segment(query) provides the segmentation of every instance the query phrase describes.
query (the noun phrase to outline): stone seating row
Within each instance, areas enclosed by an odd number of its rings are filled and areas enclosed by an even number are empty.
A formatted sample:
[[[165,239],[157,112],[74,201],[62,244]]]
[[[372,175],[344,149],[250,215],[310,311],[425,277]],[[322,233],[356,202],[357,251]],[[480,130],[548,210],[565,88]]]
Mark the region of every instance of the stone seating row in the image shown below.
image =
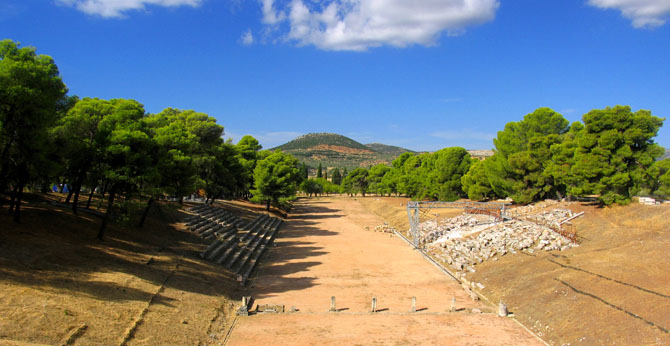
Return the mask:
[[[236,215],[224,209],[208,206],[199,206],[190,209],[195,215],[189,217],[185,220],[187,228],[191,231],[204,238],[210,240],[216,238],[220,238],[225,237],[229,233],[236,233],[238,229],[247,223]]]
[[[274,239],[281,224],[282,220],[278,218],[261,215],[244,227],[247,231],[245,235],[240,237],[236,233],[232,232],[225,233],[216,237],[212,242],[200,255],[203,259],[222,265],[237,274],[238,281],[244,284],[252,272],[258,262],[259,258]]]

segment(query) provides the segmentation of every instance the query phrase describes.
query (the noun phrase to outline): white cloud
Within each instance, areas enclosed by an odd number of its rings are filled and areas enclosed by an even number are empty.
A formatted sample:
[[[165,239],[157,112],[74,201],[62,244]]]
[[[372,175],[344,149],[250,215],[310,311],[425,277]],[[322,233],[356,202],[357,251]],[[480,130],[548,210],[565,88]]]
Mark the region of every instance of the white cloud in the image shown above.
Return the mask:
[[[670,0],[589,0],[588,3],[592,6],[598,7],[604,9],[618,9],[624,17],[631,19],[632,23],[635,28],[650,28],[660,26],[665,24],[667,19],[670,14]]]
[[[244,45],[252,45],[254,42],[254,37],[250,29],[249,30],[248,30],[242,35],[241,40]]]
[[[189,6],[198,7],[202,0],[56,0],[57,2],[68,6],[72,6],[85,13],[92,15],[98,15],[106,18],[119,17],[123,17],[127,11],[140,10],[144,10],[147,5],[151,5],[167,7]]]
[[[466,27],[486,22],[493,19],[499,6],[498,0],[328,0],[321,1],[284,0],[260,0],[263,14],[262,22],[275,27],[285,24],[289,27],[284,33],[284,39],[295,42],[299,45],[312,45],[325,50],[344,50],[363,51],[373,47],[385,46],[404,47],[418,44],[427,46],[432,45],[441,34],[456,35],[462,33]]]

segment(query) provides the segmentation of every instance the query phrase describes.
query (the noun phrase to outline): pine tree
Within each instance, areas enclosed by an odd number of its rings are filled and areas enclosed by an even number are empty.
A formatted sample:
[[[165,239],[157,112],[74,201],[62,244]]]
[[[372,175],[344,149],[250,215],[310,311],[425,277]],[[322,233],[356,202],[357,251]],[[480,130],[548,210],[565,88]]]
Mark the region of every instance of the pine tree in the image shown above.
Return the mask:
[[[342,180],[342,177],[340,172],[338,168],[335,168],[332,173],[331,175],[332,179],[332,183],[336,185],[340,185]]]
[[[317,178],[322,178],[323,176],[322,168],[322,164],[320,162],[318,167],[317,174]]]

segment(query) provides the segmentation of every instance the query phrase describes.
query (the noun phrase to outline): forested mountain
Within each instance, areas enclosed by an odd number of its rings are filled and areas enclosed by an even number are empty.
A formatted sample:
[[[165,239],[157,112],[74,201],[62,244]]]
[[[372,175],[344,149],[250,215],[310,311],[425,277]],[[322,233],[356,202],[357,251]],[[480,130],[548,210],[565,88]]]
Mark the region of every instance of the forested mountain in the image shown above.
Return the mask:
[[[414,151],[400,147],[396,146],[388,145],[380,143],[370,143],[364,145],[366,146],[374,151],[385,154],[399,155],[406,152],[414,153]]]
[[[314,169],[320,164],[325,167],[334,167],[345,168],[368,167],[379,163],[390,164],[391,161],[402,153],[411,151],[403,148],[376,143],[364,145],[350,138],[338,134],[330,133],[311,133],[299,137],[287,143],[272,149],[279,149],[295,156],[302,162]]]
[[[666,147],[665,152],[661,159],[665,159],[670,158],[670,148],[667,148]]]
[[[335,146],[366,151],[370,151],[370,148],[352,139],[338,134],[330,133],[311,133],[297,137],[291,141],[273,149],[281,149],[282,151],[301,150],[305,150],[319,146]]]

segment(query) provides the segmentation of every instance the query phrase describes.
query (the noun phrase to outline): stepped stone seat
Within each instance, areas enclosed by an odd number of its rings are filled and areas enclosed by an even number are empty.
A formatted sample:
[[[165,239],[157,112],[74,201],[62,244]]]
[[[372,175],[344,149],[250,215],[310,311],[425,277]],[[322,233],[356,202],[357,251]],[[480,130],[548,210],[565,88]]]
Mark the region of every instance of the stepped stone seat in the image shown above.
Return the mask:
[[[212,208],[203,212],[199,213],[200,216],[204,217],[208,217],[213,214],[216,213],[218,208]]]
[[[218,264],[223,264],[228,261],[231,256],[235,253],[240,250],[240,248],[238,244],[238,240],[236,237],[232,239],[231,238],[230,245],[220,258],[216,260],[217,265]]]
[[[249,230],[253,229],[255,227],[260,223],[265,220],[268,216],[264,214],[259,216],[251,222],[251,223],[244,227],[244,229]]]
[[[243,286],[246,282],[246,281],[255,267],[258,262],[258,260],[263,253],[264,253],[266,249],[266,245],[262,245],[255,253],[245,268],[241,273],[242,278],[242,282]]]
[[[186,226],[189,227],[203,220],[204,219],[202,216],[198,215],[194,215],[190,220],[186,221]]]
[[[207,260],[212,261],[221,254],[221,252],[225,250],[228,244],[225,242],[221,242],[221,244],[214,249],[206,258]]]
[[[191,230],[195,233],[199,234],[208,229],[212,227],[216,224],[209,220],[207,220],[207,221],[196,228],[194,228]]]
[[[226,237],[231,234],[233,235],[237,234],[237,228],[233,225],[229,225],[227,226],[223,226],[222,229],[216,232],[217,237]]]
[[[270,231],[266,229],[259,233],[252,241],[248,246],[246,253],[242,258],[238,265],[236,266],[235,271],[239,274],[243,268],[254,254],[262,243],[265,235]]]
[[[207,237],[214,234],[214,233],[224,227],[218,224],[214,224],[209,228],[198,234],[202,237]]]
[[[197,214],[193,214],[195,215],[191,215],[184,218],[183,222],[188,224],[188,223],[198,219],[201,217]]]
[[[224,239],[222,242],[224,245],[222,249],[219,252],[218,256],[214,256],[212,260],[211,261],[218,264],[221,264],[223,258],[224,259],[225,258],[230,249],[236,246],[237,242],[236,238],[235,236],[231,236],[229,237]]]
[[[206,250],[201,253],[200,256],[201,258],[205,258],[218,246],[222,243],[221,241],[217,240],[213,242],[206,248]]]

